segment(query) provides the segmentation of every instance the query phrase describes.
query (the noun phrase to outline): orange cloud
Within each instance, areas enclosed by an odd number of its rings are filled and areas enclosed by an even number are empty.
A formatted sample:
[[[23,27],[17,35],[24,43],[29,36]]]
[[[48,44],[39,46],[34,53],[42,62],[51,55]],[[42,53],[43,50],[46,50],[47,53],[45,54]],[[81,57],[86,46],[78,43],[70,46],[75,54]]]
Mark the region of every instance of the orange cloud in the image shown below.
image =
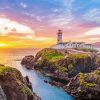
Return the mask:
[[[56,39],[54,38],[40,37],[36,37],[28,39],[30,38],[22,38],[24,37],[20,38],[16,37],[4,36],[0,36],[0,41],[3,41],[1,42],[0,43],[1,44],[0,49],[1,47],[8,48],[28,48],[26,47],[31,48],[39,48],[48,47],[55,43],[56,43]],[[3,45],[4,44],[6,45]]]

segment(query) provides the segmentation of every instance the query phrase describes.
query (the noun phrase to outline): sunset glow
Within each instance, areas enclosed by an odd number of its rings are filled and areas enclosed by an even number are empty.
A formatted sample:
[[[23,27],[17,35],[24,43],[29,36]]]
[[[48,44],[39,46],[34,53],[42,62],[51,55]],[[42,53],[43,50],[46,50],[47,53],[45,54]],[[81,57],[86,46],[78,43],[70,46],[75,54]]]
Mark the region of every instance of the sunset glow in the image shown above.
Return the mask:
[[[6,47],[8,45],[6,44],[0,43],[0,47]]]
[[[77,41],[91,43],[100,42],[100,1],[98,0],[52,0],[54,1],[48,0],[42,0],[42,2],[39,0],[0,0],[0,43],[1,41],[0,47],[13,48],[25,48],[29,47],[33,48],[38,47],[36,48],[48,47],[56,43],[56,34],[58,29],[62,29],[63,31],[63,40],[65,41],[69,41],[69,40],[73,41]],[[91,8],[90,6],[91,4]]]

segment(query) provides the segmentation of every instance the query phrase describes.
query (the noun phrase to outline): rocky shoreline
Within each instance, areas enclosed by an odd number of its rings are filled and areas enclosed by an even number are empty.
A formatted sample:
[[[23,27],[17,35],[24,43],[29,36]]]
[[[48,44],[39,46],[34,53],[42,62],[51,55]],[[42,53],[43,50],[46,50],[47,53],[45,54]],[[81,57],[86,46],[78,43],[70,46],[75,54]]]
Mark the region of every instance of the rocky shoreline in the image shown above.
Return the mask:
[[[37,96],[36,93],[33,92],[31,82],[29,80],[28,76],[24,77],[22,76],[20,72],[16,69],[11,67],[5,66],[1,64],[0,65],[0,100],[41,100],[40,97]]]
[[[53,49],[47,48],[48,49],[44,49],[38,52],[35,57],[33,55],[27,56],[23,58],[21,64],[25,66],[28,69],[32,69],[38,71],[44,75],[51,78],[53,80],[51,81],[44,80],[45,83],[49,83],[49,84],[57,86],[62,88],[68,93],[74,97],[78,99],[80,99],[79,98],[88,100],[87,99],[91,100],[92,99],[96,100],[100,99],[100,77],[100,69],[99,71],[100,65],[100,57],[99,57],[96,55],[90,55],[90,52],[89,55],[85,54],[72,54],[67,51],[61,51]]]

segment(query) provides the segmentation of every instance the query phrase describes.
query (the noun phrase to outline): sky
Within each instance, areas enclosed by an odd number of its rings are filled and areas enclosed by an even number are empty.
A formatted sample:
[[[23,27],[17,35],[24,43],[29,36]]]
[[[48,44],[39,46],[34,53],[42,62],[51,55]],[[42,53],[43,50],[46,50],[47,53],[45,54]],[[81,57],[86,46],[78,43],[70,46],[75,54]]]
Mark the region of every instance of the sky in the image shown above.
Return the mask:
[[[35,48],[41,48],[48,47],[54,44],[56,44],[57,31],[60,29],[63,30],[63,41],[66,42],[71,40],[72,41],[77,41],[91,43],[100,42],[100,0],[0,0],[0,48],[5,48],[3,47],[10,48],[24,48],[28,47]]]

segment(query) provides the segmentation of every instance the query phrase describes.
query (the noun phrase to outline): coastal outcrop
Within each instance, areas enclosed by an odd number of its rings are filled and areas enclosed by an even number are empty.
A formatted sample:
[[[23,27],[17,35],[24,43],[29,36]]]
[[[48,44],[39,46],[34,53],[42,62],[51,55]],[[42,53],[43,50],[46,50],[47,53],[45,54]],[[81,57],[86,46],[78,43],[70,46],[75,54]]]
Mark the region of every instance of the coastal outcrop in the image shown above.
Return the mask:
[[[89,100],[87,99],[92,100],[99,100],[100,98],[100,71],[98,70],[96,70],[90,73],[88,73],[82,74],[84,73],[79,73],[78,75],[71,79],[69,83],[64,87],[65,90],[72,95],[77,98],[78,97],[79,98]]]
[[[100,66],[99,58],[94,57],[90,57],[92,56],[88,54],[72,53],[69,53],[66,49],[65,51],[61,50],[61,51],[59,50],[47,48],[48,49],[44,49],[38,52],[35,57],[33,56],[27,56],[23,58],[21,64],[28,68],[31,68],[29,69],[34,68],[40,70],[47,71],[45,72],[60,74],[60,73],[62,74],[66,73],[71,77],[75,76],[76,75],[80,72],[87,73],[85,72],[89,72],[96,69],[96,68]]]
[[[0,65],[0,100],[40,100],[40,99],[36,94],[32,92],[31,84],[28,79],[28,77],[24,78],[23,78],[21,74],[17,69],[11,67],[3,66],[5,65]]]
[[[25,66],[27,69],[31,69],[34,65],[34,56],[30,55],[29,56],[25,56],[22,60],[21,64]]]
[[[100,93],[99,85],[100,85],[97,81],[100,81],[99,75],[100,63],[100,56],[96,55],[96,51],[94,56],[93,53],[94,55],[93,51],[83,52],[84,51],[80,52],[78,51],[72,52],[68,50],[59,50],[48,48],[46,48],[38,52],[34,58],[32,56],[28,56],[28,59],[27,57],[23,58],[21,64],[27,67],[27,65],[29,65],[28,68],[37,70],[41,72],[43,74],[50,77],[53,80],[49,82],[45,80],[43,81],[52,85],[56,85],[56,86],[64,88],[64,90],[71,94],[73,96],[77,98],[88,99],[100,99],[99,93]],[[85,98],[85,96],[86,92],[87,94]],[[25,60],[26,58],[26,62]],[[27,62],[28,60],[28,64]]]

